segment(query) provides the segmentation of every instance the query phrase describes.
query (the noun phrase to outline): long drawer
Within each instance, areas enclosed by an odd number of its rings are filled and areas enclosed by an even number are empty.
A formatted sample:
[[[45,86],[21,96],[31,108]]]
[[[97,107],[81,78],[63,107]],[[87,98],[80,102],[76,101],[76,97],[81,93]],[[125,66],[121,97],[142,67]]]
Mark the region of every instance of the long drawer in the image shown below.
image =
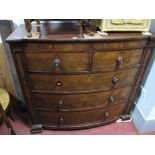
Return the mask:
[[[138,69],[136,68],[132,69],[124,70],[121,71],[104,73],[92,74],[71,75],[54,75],[34,74],[30,74],[30,78],[32,87],[33,90],[40,91],[50,91],[54,92],[71,91],[83,91],[102,90],[108,90],[115,87],[121,87],[128,86],[132,85],[133,82]]]
[[[107,121],[109,120],[118,118],[122,113],[126,105],[124,104],[118,104],[120,105],[116,105],[109,108],[98,109],[94,110],[81,111],[77,112],[73,111],[67,112],[60,112],[62,113],[57,112],[43,111],[39,111],[39,113],[42,125],[43,124],[51,124],[59,126],[68,125],[76,125],[94,123]]]
[[[57,111],[74,110],[81,110],[97,108],[99,107],[112,106],[118,103],[122,102],[126,102],[128,99],[129,94],[131,89],[131,87],[126,87],[128,88],[122,88],[105,92],[86,93],[78,94],[52,94],[36,93],[34,94],[36,105],[37,108],[44,109],[52,109]]]

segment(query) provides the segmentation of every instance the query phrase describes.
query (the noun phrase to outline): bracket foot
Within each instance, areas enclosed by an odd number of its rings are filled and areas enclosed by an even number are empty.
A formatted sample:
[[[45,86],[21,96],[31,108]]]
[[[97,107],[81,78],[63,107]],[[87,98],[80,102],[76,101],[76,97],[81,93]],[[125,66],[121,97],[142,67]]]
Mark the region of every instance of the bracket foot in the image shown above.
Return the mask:
[[[44,130],[43,129],[41,124],[34,124],[33,126],[32,124],[31,130],[30,128],[31,133],[40,133]]]
[[[122,121],[130,120],[131,119],[131,115],[129,114],[124,114],[126,115],[121,115],[120,118]]]

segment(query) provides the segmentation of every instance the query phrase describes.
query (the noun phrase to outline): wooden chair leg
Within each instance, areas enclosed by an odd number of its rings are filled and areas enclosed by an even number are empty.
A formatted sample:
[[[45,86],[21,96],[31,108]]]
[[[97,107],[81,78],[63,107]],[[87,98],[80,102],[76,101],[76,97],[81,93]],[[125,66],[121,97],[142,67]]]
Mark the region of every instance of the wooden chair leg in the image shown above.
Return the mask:
[[[37,27],[37,32],[40,32],[40,20],[36,19]]]
[[[1,105],[0,103],[0,112],[3,120],[7,127],[9,131],[9,134],[14,135],[15,135],[15,132],[12,126],[9,121],[7,115],[6,117],[5,111],[4,111],[2,106]]]
[[[32,30],[31,21],[30,19],[26,19],[24,20],[25,24],[25,27],[27,31],[27,37],[32,37],[31,28]]]
[[[10,104],[7,111],[7,115],[10,119],[11,117],[11,121],[12,119],[15,123],[15,120],[12,114],[13,114],[13,112],[12,105]]]

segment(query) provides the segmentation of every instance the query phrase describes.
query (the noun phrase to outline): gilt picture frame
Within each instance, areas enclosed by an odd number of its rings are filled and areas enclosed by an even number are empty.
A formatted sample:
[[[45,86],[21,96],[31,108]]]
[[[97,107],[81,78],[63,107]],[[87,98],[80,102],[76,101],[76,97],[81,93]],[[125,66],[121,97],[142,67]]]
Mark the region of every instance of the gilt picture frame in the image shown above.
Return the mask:
[[[98,19],[96,20],[92,20],[92,24],[94,24],[102,31],[106,31],[104,32],[109,31],[138,31],[145,32],[149,31],[150,26],[151,22],[151,19]]]

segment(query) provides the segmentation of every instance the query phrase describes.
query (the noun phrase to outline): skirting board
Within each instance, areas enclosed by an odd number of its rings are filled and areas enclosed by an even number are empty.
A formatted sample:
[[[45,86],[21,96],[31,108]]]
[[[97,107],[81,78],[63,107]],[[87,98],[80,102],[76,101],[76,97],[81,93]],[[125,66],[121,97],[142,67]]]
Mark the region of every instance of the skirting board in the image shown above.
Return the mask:
[[[137,105],[136,105],[134,110],[132,114],[132,121],[135,126],[140,133],[145,132],[151,131],[155,131],[155,119],[152,119],[150,120],[145,117],[143,113],[138,107]]]

